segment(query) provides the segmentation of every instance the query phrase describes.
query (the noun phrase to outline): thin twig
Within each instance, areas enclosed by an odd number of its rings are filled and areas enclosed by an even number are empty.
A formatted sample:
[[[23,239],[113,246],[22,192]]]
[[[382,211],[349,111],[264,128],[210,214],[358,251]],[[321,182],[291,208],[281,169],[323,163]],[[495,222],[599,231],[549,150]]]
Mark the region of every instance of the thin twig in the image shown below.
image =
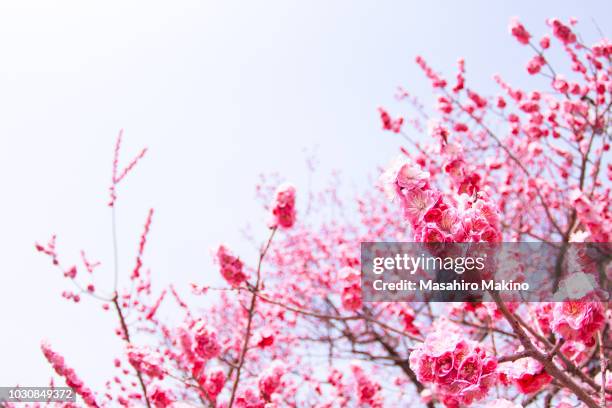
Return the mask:
[[[260,253],[259,258],[256,275],[256,282],[254,287],[250,305],[248,312],[246,331],[243,345],[236,369],[236,374],[231,393],[229,405],[229,408],[233,407],[237,389],[240,379],[242,368],[245,362],[245,357],[248,349],[248,345],[251,335],[251,330],[257,299],[257,293],[260,289],[261,273],[261,267],[266,254],[269,248],[276,231],[278,227],[274,227],[271,231],[268,241]]]

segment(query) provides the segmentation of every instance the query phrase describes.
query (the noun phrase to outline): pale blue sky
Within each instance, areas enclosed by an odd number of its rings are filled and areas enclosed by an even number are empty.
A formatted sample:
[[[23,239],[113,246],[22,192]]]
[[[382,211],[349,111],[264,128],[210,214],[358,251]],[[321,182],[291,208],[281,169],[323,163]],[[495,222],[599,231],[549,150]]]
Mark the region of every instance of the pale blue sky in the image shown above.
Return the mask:
[[[149,206],[157,208],[145,261],[160,282],[215,282],[219,279],[210,261],[209,248],[223,241],[243,254],[251,254],[239,231],[250,222],[256,235],[265,236],[265,216],[252,197],[259,173],[277,171],[296,184],[303,197],[307,184],[303,149],[316,149],[321,168],[314,183],[323,184],[330,169],[342,170],[346,185],[366,188],[367,177],[395,154],[398,144],[393,135],[381,132],[376,107],[384,104],[393,114],[402,110],[392,97],[398,84],[419,95],[429,95],[429,84],[412,60],[420,53],[438,70],[454,74],[456,57],[466,57],[469,82],[493,92],[492,74],[498,72],[516,85],[530,85],[523,71],[530,54],[507,34],[509,17],[518,16],[536,36],[545,32],[545,18],[578,16],[587,39],[595,38],[594,18],[608,35],[612,2],[526,1],[502,2],[404,1],[204,1],[142,2],[18,1],[0,3],[0,180],[3,198],[0,202],[0,312],[3,333],[0,337],[0,385],[45,385],[51,373],[39,350],[39,341],[46,337],[91,386],[98,389],[112,372],[111,358],[122,343],[112,334],[115,316],[101,313],[99,304],[87,300],[76,307],[59,296],[68,285],[33,248],[33,243],[58,233],[60,252],[74,262],[81,247],[106,264],[98,273],[110,276],[110,219],[106,203],[113,143],[118,129],[125,128],[124,159],[146,144],[151,154],[119,190],[121,265],[131,267],[140,229]]]

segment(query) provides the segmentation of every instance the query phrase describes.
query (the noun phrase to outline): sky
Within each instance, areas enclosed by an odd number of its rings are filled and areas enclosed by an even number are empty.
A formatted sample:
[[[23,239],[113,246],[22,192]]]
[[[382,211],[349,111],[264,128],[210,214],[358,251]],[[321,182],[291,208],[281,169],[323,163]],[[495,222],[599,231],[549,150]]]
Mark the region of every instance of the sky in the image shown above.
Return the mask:
[[[121,341],[112,333],[117,319],[89,298],[76,305],[61,298],[61,292],[72,287],[33,246],[57,233],[59,252],[66,263],[77,263],[81,248],[102,264],[97,276],[102,290],[110,285],[112,258],[110,213],[107,204],[114,141],[120,128],[125,130],[122,158],[126,160],[144,146],[150,148],[146,158],[119,188],[118,216],[120,267],[124,276],[134,262],[140,232],[150,206],[156,210],[144,262],[154,275],[155,291],[170,281],[185,289],[190,282],[205,284],[220,282],[210,256],[211,248],[223,242],[245,257],[256,255],[241,231],[249,224],[254,237],[266,237],[266,214],[253,196],[260,174],[275,172],[298,187],[298,202],[309,186],[306,158],[315,151],[318,164],[312,186],[324,186],[333,170],[340,170],[344,184],[357,189],[368,188],[371,176],[395,155],[400,142],[393,134],[381,132],[377,106],[386,106],[394,116],[405,109],[392,97],[399,84],[431,104],[429,84],[413,61],[421,54],[439,71],[454,74],[458,56],[466,58],[467,80],[479,90],[496,92],[491,76],[496,72],[518,87],[532,84],[523,69],[531,54],[507,33],[509,17],[518,16],[536,37],[546,32],[545,18],[577,16],[586,40],[597,38],[596,24],[608,35],[612,3],[603,1],[547,1],[537,2],[347,1],[107,1],[103,2],[6,0],[0,3],[0,182],[2,198],[0,202],[0,385],[43,386],[53,373],[40,352],[40,341],[46,338],[90,386],[98,391],[113,372],[112,357],[121,352]]]

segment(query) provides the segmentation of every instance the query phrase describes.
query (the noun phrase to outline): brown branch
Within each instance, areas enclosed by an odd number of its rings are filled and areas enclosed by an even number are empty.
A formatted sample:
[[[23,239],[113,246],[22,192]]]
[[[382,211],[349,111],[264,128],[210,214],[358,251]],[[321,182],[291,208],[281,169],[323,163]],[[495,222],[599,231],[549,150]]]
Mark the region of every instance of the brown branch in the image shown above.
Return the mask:
[[[522,351],[511,355],[503,356],[497,359],[498,363],[508,362],[512,362],[523,358],[529,357],[531,356],[530,352],[526,351]]]
[[[548,355],[537,349],[530,339],[528,335],[515,317],[507,308],[505,304],[501,299],[498,293],[494,292],[490,292],[496,304],[518,337],[526,352],[533,358],[540,362],[544,367],[547,373],[553,377],[570,390],[582,401],[590,408],[600,408],[593,398],[569,376],[555,364],[553,360],[548,358]]]
[[[599,347],[599,354],[600,362],[601,378],[600,403],[602,408],[606,408],[606,379],[607,365],[604,348],[603,347],[603,338],[602,334],[603,330],[599,330],[597,334],[598,343]]]
[[[415,386],[419,393],[425,389],[423,385],[418,379],[416,374],[411,368],[408,359],[402,358],[401,357],[398,352],[379,335],[376,332],[376,336],[378,341],[389,355],[389,356],[394,358],[395,363],[409,378]],[[434,403],[432,402],[427,403],[428,408],[434,408]]]
[[[127,325],[124,318],[121,308],[118,301],[118,295],[115,291],[115,294],[112,300],[118,315],[124,335],[125,339],[128,343],[131,343],[130,337]],[[151,408],[151,405],[148,396],[146,387],[140,371],[134,367],[138,379],[143,393],[147,408]]]
[[[274,304],[296,313],[321,319],[342,321],[363,320],[377,325],[387,330],[406,337],[416,341],[423,342],[422,338],[415,336],[403,331],[392,327],[373,318],[366,315],[354,315],[348,316],[324,314],[303,309],[287,305],[287,304],[269,298],[259,293],[255,293],[252,288],[249,288],[253,295],[268,303]]]
[[[271,233],[266,244],[260,253],[259,258],[256,275],[256,282],[252,293],[251,302],[248,311],[247,323],[245,337],[243,345],[236,369],[236,374],[231,393],[229,405],[229,408],[232,408],[234,403],[242,369],[245,361],[245,357],[248,349],[248,345],[251,335],[252,325],[257,299],[257,293],[260,289],[261,273],[261,267],[266,254],[269,248],[276,231],[277,227],[271,229]]]

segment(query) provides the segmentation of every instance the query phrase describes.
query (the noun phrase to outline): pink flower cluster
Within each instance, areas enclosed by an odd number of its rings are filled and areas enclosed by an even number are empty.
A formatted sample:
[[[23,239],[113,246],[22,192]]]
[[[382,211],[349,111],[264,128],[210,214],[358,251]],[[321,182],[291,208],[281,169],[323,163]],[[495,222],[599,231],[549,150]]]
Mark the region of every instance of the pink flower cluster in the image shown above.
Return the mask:
[[[357,397],[359,404],[366,404],[372,408],[383,407],[383,402],[380,392],[382,388],[379,383],[372,380],[366,373],[361,366],[352,363],[351,369],[356,382]]]
[[[488,355],[484,348],[474,342],[462,338],[457,334],[438,329],[427,336],[424,342],[411,353],[409,359],[411,367],[416,374],[420,382],[432,385],[434,391],[447,407],[457,407],[463,404],[467,405],[486,396],[490,388],[495,384],[497,363],[495,358]]]
[[[594,195],[590,198],[578,190],[573,190],[570,194],[571,203],[576,211],[578,217],[581,222],[587,229],[591,236],[591,241],[596,242],[610,242],[612,239],[612,214],[610,210],[608,197],[604,196]]]
[[[116,140],[112,170],[112,177],[110,189],[110,200],[108,204],[110,207],[114,207],[117,197],[117,188],[120,182],[128,175],[147,152],[147,148],[142,149],[121,171],[119,168],[119,159],[123,134],[123,129],[121,129]]]
[[[66,365],[63,357],[57,353],[53,351],[51,347],[47,342],[43,342],[40,346],[45,357],[49,362],[57,373],[65,379],[67,386],[73,388],[77,394],[81,396],[86,405],[90,407],[98,407],[93,392],[86,386],[84,384],[77,375],[74,370]]]
[[[273,219],[270,226],[273,227],[279,227],[288,228],[292,227],[296,219],[295,201],[296,191],[294,186],[289,184],[282,184],[276,189],[275,198],[272,208],[272,213]]]
[[[248,387],[242,391],[240,395],[236,398],[235,403],[236,408],[264,408],[266,405],[265,401],[260,397],[259,393],[256,389],[252,387]]]
[[[362,306],[362,296],[360,275],[358,271],[350,267],[345,267],[340,270],[339,275],[340,282],[342,282],[343,287],[341,295],[342,307],[348,311],[354,311],[359,310]]]
[[[171,406],[175,402],[171,391],[158,387],[153,390],[150,396],[151,401],[156,408],[166,408]]]
[[[546,61],[541,55],[536,55],[528,62],[527,66],[527,70],[529,74],[534,75],[540,72],[541,68],[545,65]]]
[[[380,117],[383,125],[383,129],[391,131],[395,133],[400,133],[403,122],[404,121],[402,117],[398,117],[397,119],[393,119],[387,111],[382,108],[379,108]]]
[[[195,334],[195,345],[194,350],[197,355],[207,360],[217,357],[221,351],[221,347],[217,339],[216,331],[207,326],[203,321],[200,321],[195,324],[193,329]]]
[[[219,367],[220,368],[213,368],[206,376],[203,385],[204,389],[210,398],[214,400],[220,393],[222,391],[226,381],[226,375],[223,369]]]
[[[128,343],[127,350],[127,355],[129,363],[139,372],[145,374],[152,378],[163,379],[164,375],[163,366],[163,356],[157,352],[152,350],[147,347],[138,347]]]
[[[513,18],[510,23],[509,28],[510,33],[522,44],[525,45],[529,44],[529,42],[531,35],[526,29],[518,20],[517,18]]]
[[[222,277],[233,287],[238,287],[242,283],[247,280],[247,276],[243,271],[243,264],[241,260],[230,252],[225,246],[221,245],[218,249],[216,255],[217,261],[219,264]]]
[[[499,368],[500,378],[501,382],[506,385],[511,384],[515,385],[520,392],[526,394],[530,394],[538,391],[551,382],[552,378],[545,370],[541,363],[532,358],[524,358],[511,362],[507,362],[500,364]]]
[[[577,301],[566,300],[565,302],[558,302],[554,304],[552,314],[553,318],[551,324],[553,332],[558,333],[567,340],[574,340],[582,342],[587,346],[591,346],[595,344],[595,337],[597,333],[605,324],[605,314],[603,304],[599,302],[593,302],[581,299]]]
[[[273,393],[278,389],[281,384],[281,379],[285,372],[285,370],[282,365],[278,362],[273,362],[269,367],[260,374],[258,381],[258,385],[261,395],[265,401],[269,402]]]
[[[466,182],[474,183],[474,177],[464,178],[458,188],[460,193],[469,192],[473,194],[471,199],[467,194],[462,194],[456,204],[444,198],[440,192],[430,187],[428,182],[429,174],[414,166],[409,165],[406,161],[400,160],[390,166],[382,177],[383,185],[389,196],[393,198],[398,197],[405,216],[413,227],[415,242],[496,242],[500,240],[499,223],[499,217],[496,210],[488,200],[485,194],[480,192],[476,194],[474,185],[466,191]],[[450,162],[446,170],[460,177],[464,174],[455,168],[449,166],[463,166],[460,162]]]
[[[434,88],[445,88],[447,84],[447,81],[434,71],[427,63],[423,57],[417,56],[415,60],[417,64],[424,71],[426,75],[431,81]]]
[[[569,27],[563,24],[560,20],[556,18],[548,19],[548,23],[553,29],[553,35],[566,45],[576,42],[576,36]]]

